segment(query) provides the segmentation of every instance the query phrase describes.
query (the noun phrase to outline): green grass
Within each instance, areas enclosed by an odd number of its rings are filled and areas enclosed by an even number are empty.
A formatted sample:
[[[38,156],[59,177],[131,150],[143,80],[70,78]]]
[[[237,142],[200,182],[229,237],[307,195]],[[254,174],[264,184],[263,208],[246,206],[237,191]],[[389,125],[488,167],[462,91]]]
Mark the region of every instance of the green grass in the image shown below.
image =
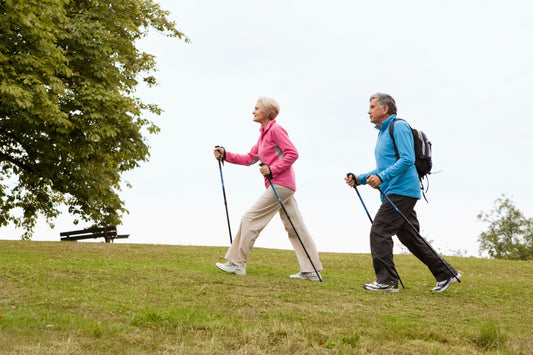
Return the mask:
[[[533,354],[533,262],[494,260],[458,257],[446,257],[463,275],[463,282],[440,294],[429,293],[435,282],[426,267],[411,255],[396,255],[395,262],[406,287],[395,294],[373,294],[362,289],[362,283],[374,281],[370,255],[362,254],[321,253],[324,283],[290,280],[287,275],[299,271],[293,251],[254,248],[251,254],[246,276],[226,275],[214,267],[215,261],[222,261],[226,248],[210,247],[56,242],[0,241],[0,354],[78,354],[91,353],[142,354],[313,354]]]

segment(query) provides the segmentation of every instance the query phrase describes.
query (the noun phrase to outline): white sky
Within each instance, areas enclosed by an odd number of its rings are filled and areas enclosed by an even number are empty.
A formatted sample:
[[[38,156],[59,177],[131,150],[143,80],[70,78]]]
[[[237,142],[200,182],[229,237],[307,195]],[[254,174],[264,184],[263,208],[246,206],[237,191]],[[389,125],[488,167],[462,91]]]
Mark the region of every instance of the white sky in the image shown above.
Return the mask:
[[[346,172],[362,173],[374,169],[374,147],[377,133],[367,116],[369,95],[385,91],[396,99],[399,117],[407,119],[412,126],[423,130],[433,143],[434,175],[430,176],[429,204],[422,200],[416,205],[424,236],[443,254],[478,255],[477,236],[488,227],[477,220],[479,212],[492,210],[495,200],[505,192],[527,217],[533,217],[533,190],[528,180],[532,173],[529,155],[533,146],[533,125],[528,117],[533,86],[531,66],[533,59],[533,4],[529,1],[379,1],[263,1],[167,0],[159,2],[192,41],[191,45],[153,32],[139,47],[156,56],[160,86],[150,89],[140,88],[138,94],[147,102],[159,104],[166,112],[154,119],[163,132],[149,138],[152,159],[124,177],[134,186],[121,193],[129,211],[118,233],[130,233],[130,238],[119,243],[139,243],[228,246],[229,240],[218,165],[212,154],[213,145],[222,145],[232,152],[247,153],[257,140],[259,126],[253,122],[251,113],[258,96],[273,96],[282,108],[277,120],[286,130],[301,154],[295,165],[298,188],[295,197],[320,251],[369,253],[369,221],[354,190],[343,184]],[[237,232],[240,219],[265,188],[257,166],[248,167],[226,164],[223,170],[233,235]],[[279,217],[275,217],[256,242],[256,247],[291,249]],[[72,218],[64,214],[53,229],[40,222],[33,240],[59,240],[59,232],[86,226],[72,226]],[[365,185],[358,189],[373,215],[379,206],[379,193]],[[21,233],[7,228],[0,229],[0,239],[18,239]]]

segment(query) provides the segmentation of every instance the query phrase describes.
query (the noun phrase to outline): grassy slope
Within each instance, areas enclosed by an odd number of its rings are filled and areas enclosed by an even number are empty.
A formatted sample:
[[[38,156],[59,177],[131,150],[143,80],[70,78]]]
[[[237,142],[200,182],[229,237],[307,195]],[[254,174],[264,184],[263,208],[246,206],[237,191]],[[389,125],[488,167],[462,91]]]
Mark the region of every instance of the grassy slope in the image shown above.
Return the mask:
[[[454,257],[447,258],[463,275],[463,281],[441,294],[429,293],[434,281],[428,270],[411,255],[395,256],[397,268],[407,288],[396,294],[375,294],[364,291],[361,284],[374,280],[370,256],[365,254],[322,253],[324,284],[289,279],[287,275],[299,271],[292,251],[254,248],[250,257],[247,277],[227,275],[214,268],[214,262],[223,260],[225,248],[209,247],[60,242],[0,241],[0,353],[109,353],[260,354],[333,354],[374,353],[414,354],[533,353],[533,263]]]

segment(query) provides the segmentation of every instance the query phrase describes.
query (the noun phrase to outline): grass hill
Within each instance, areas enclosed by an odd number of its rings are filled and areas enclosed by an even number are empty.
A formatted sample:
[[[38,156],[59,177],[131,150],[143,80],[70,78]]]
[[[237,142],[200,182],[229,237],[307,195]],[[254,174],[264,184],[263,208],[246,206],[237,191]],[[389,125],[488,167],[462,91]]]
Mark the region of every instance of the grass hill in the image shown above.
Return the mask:
[[[395,294],[374,294],[361,289],[363,283],[374,281],[370,254],[321,253],[324,283],[288,279],[289,274],[299,271],[293,251],[255,248],[251,253],[246,276],[226,275],[214,267],[215,261],[222,261],[226,248],[214,247],[57,242],[0,241],[0,354],[82,354],[105,353],[130,354],[347,354],[533,354],[533,262],[454,257],[446,257],[463,275],[463,283],[452,285],[445,293],[435,294],[428,292],[435,282],[426,267],[411,255],[396,255],[395,262],[406,288]]]

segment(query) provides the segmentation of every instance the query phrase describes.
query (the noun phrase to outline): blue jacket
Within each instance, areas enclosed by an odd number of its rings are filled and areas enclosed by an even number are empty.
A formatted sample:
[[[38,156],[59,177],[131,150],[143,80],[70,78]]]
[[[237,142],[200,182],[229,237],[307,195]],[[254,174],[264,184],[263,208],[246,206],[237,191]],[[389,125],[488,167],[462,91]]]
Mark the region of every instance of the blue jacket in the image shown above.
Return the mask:
[[[392,115],[383,122],[381,127],[377,126],[375,128],[379,130],[378,138],[375,149],[375,156],[377,168],[365,174],[360,174],[358,177],[360,184],[367,184],[366,180],[368,176],[377,174],[382,179],[381,190],[387,195],[394,194],[406,196],[420,199],[421,193],[419,178],[414,164],[415,160],[414,145],[411,129],[406,121],[398,120],[394,125],[394,136],[400,159],[396,160],[394,145],[388,129],[390,124],[396,117],[396,115]]]

